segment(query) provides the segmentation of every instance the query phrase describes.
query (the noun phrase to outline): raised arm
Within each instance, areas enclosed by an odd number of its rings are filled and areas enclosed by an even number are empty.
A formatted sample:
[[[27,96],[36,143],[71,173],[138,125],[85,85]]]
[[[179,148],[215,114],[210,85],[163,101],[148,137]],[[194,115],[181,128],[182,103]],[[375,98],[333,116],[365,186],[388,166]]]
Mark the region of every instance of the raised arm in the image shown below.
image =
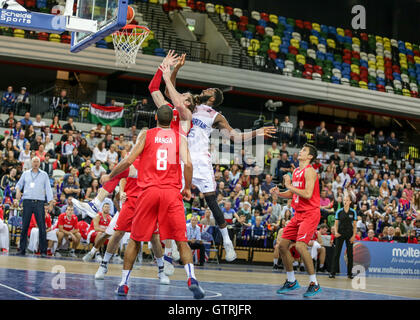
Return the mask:
[[[172,82],[171,81],[170,66],[168,64],[164,63],[160,65],[159,69],[162,71],[164,80],[166,84],[166,88],[169,94],[169,96],[176,109],[178,110],[180,117],[182,121],[189,121],[192,119],[192,115],[190,110],[185,106],[184,101],[185,99],[182,94],[179,93],[175,88]]]
[[[276,130],[274,126],[269,126],[257,129],[250,132],[243,132],[245,133],[235,131],[229,124],[225,117],[219,113],[215,119],[214,123],[214,127],[222,131],[222,133],[226,138],[230,138],[231,140],[242,139],[243,141],[247,141],[252,139],[257,136],[264,136],[272,138],[273,136],[270,134],[275,134]]]
[[[185,53],[181,55],[171,74],[170,79],[171,82],[174,87],[176,87],[176,80],[177,74],[179,70],[185,63],[186,54]],[[165,89],[165,96],[169,98],[169,92],[167,86]]]
[[[182,195],[183,195],[185,200],[190,200],[191,198],[191,185],[192,181],[193,169],[192,163],[188,147],[188,143],[186,138],[184,136],[180,135],[180,155],[181,159],[184,164],[184,177],[185,183],[184,190],[182,191]]]

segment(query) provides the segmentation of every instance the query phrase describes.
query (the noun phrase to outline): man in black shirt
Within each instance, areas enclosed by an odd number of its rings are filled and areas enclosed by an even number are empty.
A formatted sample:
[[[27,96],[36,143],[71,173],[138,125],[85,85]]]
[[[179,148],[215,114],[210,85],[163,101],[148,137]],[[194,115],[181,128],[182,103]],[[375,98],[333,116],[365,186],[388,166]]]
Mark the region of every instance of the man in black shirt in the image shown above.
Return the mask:
[[[334,154],[330,156],[329,161],[329,163],[335,162],[336,166],[338,166],[341,159],[339,155],[339,149],[336,148],[334,151]]]
[[[281,159],[278,161],[277,166],[277,175],[279,180],[282,181],[283,181],[283,175],[288,173],[292,171],[292,167],[290,162],[287,157],[287,155],[286,153],[282,153],[281,155]]]
[[[332,265],[331,272],[328,278],[335,278],[335,275],[341,253],[342,248],[344,241],[346,242],[347,254],[347,274],[348,278],[353,279],[352,269],[353,267],[353,241],[354,243],[357,227],[356,228],[357,218],[357,214],[354,209],[350,208],[351,202],[350,196],[346,195],[343,200],[345,206],[336,212],[335,220],[335,224],[334,226],[336,231],[335,236],[334,242],[335,246]]]
[[[67,132],[71,130],[74,131],[76,131],[76,127],[75,127],[73,118],[70,117],[68,120],[68,123],[64,124],[62,129],[67,131]]]

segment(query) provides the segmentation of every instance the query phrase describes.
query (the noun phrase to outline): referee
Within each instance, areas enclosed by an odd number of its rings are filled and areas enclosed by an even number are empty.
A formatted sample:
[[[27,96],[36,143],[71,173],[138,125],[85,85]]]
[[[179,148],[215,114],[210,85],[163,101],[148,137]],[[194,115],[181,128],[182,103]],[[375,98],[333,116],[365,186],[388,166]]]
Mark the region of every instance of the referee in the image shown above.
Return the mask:
[[[335,236],[335,247],[333,257],[331,272],[328,278],[335,278],[335,275],[344,241],[346,242],[347,254],[347,275],[350,280],[354,278],[352,273],[353,265],[353,241],[354,243],[357,227],[356,228],[357,218],[357,214],[354,209],[350,208],[351,202],[350,196],[346,195],[344,198],[344,207],[340,209],[336,212],[335,219],[335,224],[334,226],[336,231]]]
[[[49,204],[53,199],[53,195],[48,174],[44,171],[39,169],[40,165],[40,159],[36,156],[32,158],[32,169],[24,172],[21,177],[16,186],[16,197],[19,202],[22,196],[23,202],[23,222],[19,250],[19,255],[25,255],[27,243],[27,235],[32,215],[34,213],[39,230],[39,243],[41,256],[46,258],[47,250],[46,230],[45,221],[44,205],[46,200]],[[23,191],[23,198],[22,195],[22,189]]]

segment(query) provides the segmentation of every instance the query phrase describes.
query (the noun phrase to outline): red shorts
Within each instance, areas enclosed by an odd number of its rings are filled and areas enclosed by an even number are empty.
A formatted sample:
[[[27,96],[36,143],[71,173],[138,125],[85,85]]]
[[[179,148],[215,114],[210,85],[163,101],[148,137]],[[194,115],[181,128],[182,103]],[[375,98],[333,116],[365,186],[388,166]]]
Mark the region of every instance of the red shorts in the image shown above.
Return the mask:
[[[116,223],[114,230],[118,231],[131,232],[132,223],[134,218],[137,199],[137,197],[127,197],[126,201],[123,204]]]
[[[126,169],[126,170],[116,176],[107,182],[103,185],[103,189],[105,189],[108,193],[112,193],[119,184],[120,180],[124,178],[127,178],[129,174],[129,169]]]
[[[295,246],[294,246],[289,249],[291,254],[293,258],[297,260],[298,259],[300,258],[300,255],[298,251],[297,251]]]
[[[296,212],[294,217],[290,221],[284,229],[282,236],[282,238],[294,241],[301,241],[307,244],[309,243],[317,229],[321,216],[319,211],[315,213],[314,211],[300,213]]]
[[[153,232],[157,229],[157,225],[159,225],[160,240],[172,239],[176,241],[187,241],[186,234],[186,224],[184,207],[181,194],[178,189],[170,188],[166,189],[153,186],[140,191],[136,205],[136,210],[131,231],[131,238],[135,241],[148,241],[151,239]]]
[[[96,231],[92,233],[90,239],[90,243],[95,244],[95,240],[98,233],[98,231],[97,233]],[[104,244],[107,245],[109,240],[110,239],[107,239]]]

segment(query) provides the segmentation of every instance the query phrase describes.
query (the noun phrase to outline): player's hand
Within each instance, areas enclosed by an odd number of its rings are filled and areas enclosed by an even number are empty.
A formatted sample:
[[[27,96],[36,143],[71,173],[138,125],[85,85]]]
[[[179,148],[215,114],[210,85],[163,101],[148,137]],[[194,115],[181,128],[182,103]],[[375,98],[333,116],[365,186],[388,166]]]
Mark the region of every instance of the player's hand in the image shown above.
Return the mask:
[[[178,59],[178,61],[176,65],[175,66],[176,69],[180,69],[185,63],[186,53],[182,54]]]
[[[165,64],[162,63],[159,67],[159,70],[161,70],[163,74],[163,78],[166,80],[170,79],[171,72],[170,67],[169,65]]]
[[[170,67],[176,65],[178,62],[179,57],[178,56],[175,52],[174,50],[169,50],[167,55],[164,59],[162,63],[162,64],[167,65]]]
[[[283,177],[284,184],[286,188],[289,188],[291,185],[291,180],[289,175],[288,174],[284,174]]]
[[[272,135],[276,133],[276,128],[273,126],[268,126],[266,127],[262,127],[264,128],[257,129],[257,135],[259,136],[263,136],[271,138],[275,138]]]
[[[189,189],[184,189],[182,192],[183,199],[189,201],[191,198],[191,190]]]
[[[350,239],[350,243],[352,243],[353,244],[355,240],[355,238],[353,235]]]
[[[100,179],[100,184],[103,185],[107,182],[110,181],[110,176],[108,175],[102,175]]]
[[[277,196],[280,192],[278,187],[277,186],[275,187],[270,189],[270,193],[273,194],[277,194]]]
[[[127,199],[126,194],[125,192],[120,192],[120,199],[123,204],[126,200]]]
[[[340,237],[342,235],[340,233],[336,232],[335,235],[336,238]]]

